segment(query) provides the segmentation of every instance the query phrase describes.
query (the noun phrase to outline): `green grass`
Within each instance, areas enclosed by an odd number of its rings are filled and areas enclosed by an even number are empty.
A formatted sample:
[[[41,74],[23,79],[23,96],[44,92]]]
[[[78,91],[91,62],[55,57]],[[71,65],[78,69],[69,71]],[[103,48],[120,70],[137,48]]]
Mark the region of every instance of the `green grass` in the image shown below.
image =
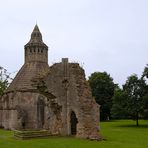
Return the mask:
[[[13,132],[9,131],[0,130],[0,148],[148,148],[148,121],[141,120],[140,122],[140,126],[138,127],[135,126],[135,121],[129,120],[116,120],[118,121],[102,122],[101,123],[101,133],[104,139],[106,139],[107,140],[96,142],[98,141],[92,141],[80,139],[69,137],[51,137],[44,139],[20,140],[17,140],[13,138]]]

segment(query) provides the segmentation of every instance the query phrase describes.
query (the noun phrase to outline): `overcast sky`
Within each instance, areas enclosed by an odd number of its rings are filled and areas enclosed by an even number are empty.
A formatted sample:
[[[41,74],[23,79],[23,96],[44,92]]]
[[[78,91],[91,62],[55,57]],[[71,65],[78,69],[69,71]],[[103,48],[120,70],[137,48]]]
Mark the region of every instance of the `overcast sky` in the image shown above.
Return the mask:
[[[49,46],[49,65],[50,65],[61,60],[61,58],[68,57],[71,62],[79,62],[84,67],[87,77],[92,73],[96,71],[106,71],[114,78],[114,82],[122,85],[129,76],[134,73],[138,74],[140,76],[145,66],[148,62],[148,0],[0,0],[0,65],[6,68],[10,72],[18,71],[24,62],[24,45],[29,41],[31,33],[37,21],[39,27],[43,37],[44,42]]]

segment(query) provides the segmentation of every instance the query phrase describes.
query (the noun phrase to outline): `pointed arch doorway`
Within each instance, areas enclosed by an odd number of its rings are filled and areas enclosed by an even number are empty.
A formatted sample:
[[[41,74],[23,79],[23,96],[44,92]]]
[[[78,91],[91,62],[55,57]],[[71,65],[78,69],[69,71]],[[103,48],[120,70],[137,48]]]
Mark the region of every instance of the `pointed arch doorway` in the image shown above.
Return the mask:
[[[72,111],[70,116],[71,130],[71,135],[76,135],[77,133],[77,124],[78,122],[75,112]]]

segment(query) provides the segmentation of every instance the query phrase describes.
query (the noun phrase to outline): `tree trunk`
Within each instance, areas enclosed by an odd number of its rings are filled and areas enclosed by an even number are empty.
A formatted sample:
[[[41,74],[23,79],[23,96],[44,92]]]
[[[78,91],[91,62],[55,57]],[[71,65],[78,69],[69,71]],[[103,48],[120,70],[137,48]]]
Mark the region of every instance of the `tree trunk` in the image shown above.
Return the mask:
[[[139,120],[138,114],[138,110],[136,113],[136,124],[137,128],[139,125],[138,118]]]

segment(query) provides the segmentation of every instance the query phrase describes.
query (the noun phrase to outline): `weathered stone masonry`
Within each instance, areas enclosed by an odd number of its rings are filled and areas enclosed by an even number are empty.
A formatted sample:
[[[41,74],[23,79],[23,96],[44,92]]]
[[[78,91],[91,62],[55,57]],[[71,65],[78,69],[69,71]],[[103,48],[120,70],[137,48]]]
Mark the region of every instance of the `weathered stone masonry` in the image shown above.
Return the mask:
[[[31,35],[31,39],[25,46],[25,62],[24,64],[7,90],[0,100],[0,126],[6,129],[47,129],[51,135],[62,135],[60,136],[75,135],[77,137],[93,139],[99,139],[99,107],[92,96],[90,88],[85,78],[84,70],[80,67],[78,63],[69,63],[67,58],[63,58],[61,63],[57,63],[49,67],[48,64],[48,47],[44,44],[42,40],[42,36],[37,25],[36,25]]]

